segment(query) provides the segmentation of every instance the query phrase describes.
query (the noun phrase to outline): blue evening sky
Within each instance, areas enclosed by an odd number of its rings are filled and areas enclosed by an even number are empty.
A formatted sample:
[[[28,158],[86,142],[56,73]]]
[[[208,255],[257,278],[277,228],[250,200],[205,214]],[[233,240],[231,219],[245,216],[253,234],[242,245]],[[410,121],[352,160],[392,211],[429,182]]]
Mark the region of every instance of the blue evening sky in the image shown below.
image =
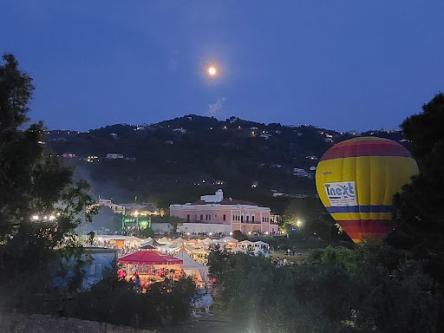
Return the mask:
[[[419,112],[422,105],[444,88],[444,0],[199,0],[72,0],[0,0],[0,53],[10,52],[16,55],[23,69],[33,77],[36,89],[32,105],[31,119],[44,121],[49,128],[77,129],[84,130],[115,123],[151,123],[187,114],[213,115],[223,120],[233,115],[250,120],[291,124],[307,123],[338,130],[396,128],[406,116]],[[219,65],[220,75],[216,80],[205,77],[205,65],[211,62]]]

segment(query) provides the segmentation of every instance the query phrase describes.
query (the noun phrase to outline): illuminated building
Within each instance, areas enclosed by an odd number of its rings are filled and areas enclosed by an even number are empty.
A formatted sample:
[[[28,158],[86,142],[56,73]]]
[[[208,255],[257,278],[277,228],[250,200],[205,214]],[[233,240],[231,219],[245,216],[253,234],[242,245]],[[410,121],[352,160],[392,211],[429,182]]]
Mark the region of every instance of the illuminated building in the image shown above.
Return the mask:
[[[258,206],[257,204],[250,202],[228,198],[224,198],[223,191],[219,190],[213,195],[204,195],[196,202],[184,204],[174,204],[170,205],[170,216],[181,218],[185,222],[178,225],[178,231],[186,233],[206,233],[204,234],[216,233],[229,234],[237,229],[246,234],[256,233],[263,234],[274,234],[278,233],[278,226],[271,221],[270,214],[270,208]]]

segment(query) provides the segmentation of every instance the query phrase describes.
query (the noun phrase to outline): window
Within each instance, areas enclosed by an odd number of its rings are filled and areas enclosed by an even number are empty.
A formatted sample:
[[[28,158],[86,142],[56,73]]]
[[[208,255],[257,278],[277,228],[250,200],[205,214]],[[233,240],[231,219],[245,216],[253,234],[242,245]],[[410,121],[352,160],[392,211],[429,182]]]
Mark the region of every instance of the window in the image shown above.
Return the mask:
[[[200,219],[202,222],[203,218],[203,214],[200,215]]]
[[[249,216],[247,214],[246,219],[247,224],[249,221]]]
[[[241,216],[240,218],[241,224],[243,221],[243,216]]]
[[[187,222],[190,222],[190,215],[188,213],[187,218]]]
[[[251,216],[251,220],[254,224],[254,215]]]
[[[227,215],[223,214],[223,221],[226,221],[226,216]]]

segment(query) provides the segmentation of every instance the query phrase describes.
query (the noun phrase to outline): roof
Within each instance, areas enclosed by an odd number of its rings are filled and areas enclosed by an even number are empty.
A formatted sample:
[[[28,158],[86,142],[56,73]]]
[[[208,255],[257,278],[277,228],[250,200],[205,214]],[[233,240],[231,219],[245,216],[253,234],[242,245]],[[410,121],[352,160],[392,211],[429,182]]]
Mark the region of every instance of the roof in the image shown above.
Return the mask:
[[[166,255],[162,255],[155,251],[138,251],[131,254],[122,257],[118,259],[118,263],[123,264],[134,264],[151,265],[174,264],[183,264],[183,261],[177,258],[170,256]]]
[[[118,240],[131,241],[135,241],[140,242],[144,240],[142,239],[134,236],[118,235],[98,235],[96,234],[94,238],[98,240]]]
[[[224,205],[245,205],[258,206],[258,205],[252,202],[241,200],[233,199],[229,198],[227,199],[223,199],[222,201],[218,202],[207,202],[203,200],[199,200],[192,203],[190,204],[193,205],[209,205],[213,204]]]
[[[156,249],[156,247],[152,245],[148,244],[141,246],[140,249],[148,250],[152,250]]]
[[[177,253],[175,257],[183,261],[183,268],[186,269],[206,269],[206,266],[195,261],[194,261],[184,249],[180,249],[178,253]]]

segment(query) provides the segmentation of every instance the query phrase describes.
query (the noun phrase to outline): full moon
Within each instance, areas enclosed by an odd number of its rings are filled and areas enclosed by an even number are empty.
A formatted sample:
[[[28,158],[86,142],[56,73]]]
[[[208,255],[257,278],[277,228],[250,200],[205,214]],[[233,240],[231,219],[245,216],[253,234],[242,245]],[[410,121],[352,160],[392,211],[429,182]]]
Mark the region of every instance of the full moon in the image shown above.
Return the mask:
[[[218,74],[218,70],[217,69],[215,66],[210,66],[207,68],[207,72],[210,77],[214,77]]]

